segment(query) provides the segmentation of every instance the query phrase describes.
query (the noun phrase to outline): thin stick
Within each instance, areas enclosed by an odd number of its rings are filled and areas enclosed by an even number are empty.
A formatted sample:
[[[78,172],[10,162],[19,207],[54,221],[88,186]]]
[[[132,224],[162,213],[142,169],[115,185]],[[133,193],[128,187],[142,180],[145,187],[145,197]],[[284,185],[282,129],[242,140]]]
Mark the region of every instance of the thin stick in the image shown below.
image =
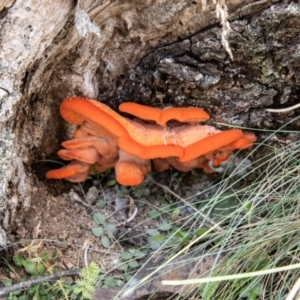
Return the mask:
[[[88,250],[90,245],[88,244],[89,245],[85,246],[84,251],[84,263],[86,269],[88,266],[88,261],[87,256]]]
[[[76,269],[72,270],[69,270],[55,273],[47,276],[41,277],[23,282],[18,283],[11,286],[0,289],[0,297],[7,296],[8,294],[17,290],[28,288],[32,286],[50,281],[52,281],[64,276],[74,276],[79,274],[81,270],[82,269]]]
[[[126,206],[121,207],[114,211],[105,218],[108,219],[110,218],[117,213],[125,209],[130,207],[130,205],[126,205]]]
[[[287,112],[291,111],[300,107],[300,103],[297,104],[290,107],[279,109],[266,109],[266,111],[271,112],[279,113],[283,112]]]
[[[130,223],[135,217],[137,215],[138,209],[136,206],[135,209],[131,217],[129,217],[126,221],[126,223]]]
[[[81,204],[87,208],[89,208],[90,210],[91,206],[91,205],[83,201],[76,192],[72,191],[74,190],[72,189],[69,194],[69,195],[71,199],[72,200]]]
[[[300,288],[300,276],[289,293],[286,298],[286,300],[293,300],[298,292]]]

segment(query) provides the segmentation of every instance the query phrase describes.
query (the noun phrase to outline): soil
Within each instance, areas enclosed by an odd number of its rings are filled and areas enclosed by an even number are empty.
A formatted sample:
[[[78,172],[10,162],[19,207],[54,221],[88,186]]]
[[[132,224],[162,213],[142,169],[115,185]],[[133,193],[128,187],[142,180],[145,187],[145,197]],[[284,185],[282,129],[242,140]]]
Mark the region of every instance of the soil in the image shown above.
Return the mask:
[[[124,284],[122,272],[117,271],[121,261],[120,254],[126,250],[138,247],[150,250],[148,258],[152,251],[149,247],[149,241],[146,233],[148,229],[157,229],[162,219],[150,219],[148,215],[149,211],[158,210],[163,206],[171,203],[175,207],[179,207],[183,215],[191,213],[186,206],[155,183],[163,184],[183,198],[187,197],[207,188],[210,182],[217,180],[219,174],[206,175],[199,170],[187,173],[167,172],[154,174],[150,177],[138,188],[125,189],[117,185],[102,188],[98,181],[89,179],[82,185],[69,183],[65,181],[43,181],[37,182],[35,188],[39,191],[32,200],[30,209],[25,215],[24,220],[17,220],[14,228],[8,238],[11,243],[7,252],[2,255],[16,268],[12,261],[13,255],[18,254],[28,257],[38,256],[45,252],[51,253],[55,250],[59,254],[55,262],[55,271],[80,268],[84,267],[84,253],[88,245],[87,263],[94,261],[98,263],[104,272],[119,279],[120,284]],[[108,249],[102,246],[100,239],[92,233],[92,228],[99,226],[93,221],[93,215],[99,213],[107,217],[107,224],[114,224],[119,230],[114,236],[110,236],[111,245]],[[1,281],[12,279],[14,283],[18,283],[23,273],[21,269],[16,274],[12,271],[7,273],[7,267],[3,267],[0,276]],[[132,221],[127,222],[131,210],[139,209]],[[103,186],[113,178],[113,174],[109,174],[102,182]],[[148,288],[135,295],[140,297],[144,294],[152,291]],[[168,221],[172,221],[170,209],[170,215],[164,218]],[[99,207],[99,201],[103,204],[102,199],[105,204],[104,208]],[[157,289],[154,284],[151,290]],[[198,197],[206,197],[208,193]],[[182,184],[189,181],[189,185]],[[151,262],[151,266],[158,263]],[[209,268],[206,263],[205,270]],[[30,250],[24,252],[24,248]],[[142,274],[146,274],[146,268]],[[180,221],[178,216],[178,226]]]

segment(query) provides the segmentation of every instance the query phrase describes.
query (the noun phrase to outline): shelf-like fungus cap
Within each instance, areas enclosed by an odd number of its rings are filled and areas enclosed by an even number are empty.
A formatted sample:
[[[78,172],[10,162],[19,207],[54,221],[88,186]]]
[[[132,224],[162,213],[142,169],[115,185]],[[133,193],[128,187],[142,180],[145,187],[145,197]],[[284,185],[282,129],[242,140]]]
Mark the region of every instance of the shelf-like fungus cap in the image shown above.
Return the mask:
[[[143,105],[131,102],[125,102],[119,105],[119,110],[121,111],[130,114],[143,120],[154,121],[158,124],[162,126],[166,126],[166,123],[171,120],[176,120],[180,122],[201,122],[205,121],[209,119],[209,115],[203,110],[199,108],[192,107],[182,108],[169,108],[161,109],[150,107]]]
[[[49,179],[65,179],[71,182],[84,182],[86,179],[89,173],[90,169],[90,165],[86,163],[74,160],[68,165],[59,169],[57,169],[51,170],[46,173],[46,178]]]

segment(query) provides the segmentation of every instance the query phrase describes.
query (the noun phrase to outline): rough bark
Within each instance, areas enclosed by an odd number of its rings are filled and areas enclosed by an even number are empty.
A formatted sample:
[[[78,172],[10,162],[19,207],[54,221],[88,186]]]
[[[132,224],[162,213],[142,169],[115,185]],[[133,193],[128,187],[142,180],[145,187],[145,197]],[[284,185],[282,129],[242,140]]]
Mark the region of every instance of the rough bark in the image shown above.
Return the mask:
[[[20,227],[33,199],[38,199],[41,190],[46,190],[48,184],[44,179],[45,168],[38,160],[53,156],[65,134],[64,124],[58,115],[58,106],[63,98],[73,95],[82,96],[103,101],[116,108],[119,103],[128,99],[159,107],[168,105],[181,106],[191,105],[203,107],[211,114],[213,120],[231,125],[240,125],[261,128],[277,128],[294,117],[295,112],[279,116],[267,112],[263,109],[268,106],[277,107],[294,104],[297,100],[300,77],[300,53],[298,41],[300,26],[300,5],[292,1],[277,1],[231,0],[227,2],[231,27],[230,44],[234,57],[232,62],[221,44],[221,28],[215,14],[215,7],[211,4],[203,10],[201,0],[111,1],[70,1],[6,0],[0,4],[0,147],[1,154],[0,175],[0,208],[1,214],[0,245],[6,245],[6,233]]]

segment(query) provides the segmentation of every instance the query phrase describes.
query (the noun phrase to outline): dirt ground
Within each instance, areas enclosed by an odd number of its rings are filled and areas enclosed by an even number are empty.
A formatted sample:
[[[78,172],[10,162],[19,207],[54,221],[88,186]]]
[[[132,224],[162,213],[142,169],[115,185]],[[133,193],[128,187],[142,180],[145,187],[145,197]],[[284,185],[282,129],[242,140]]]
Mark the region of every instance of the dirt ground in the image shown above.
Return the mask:
[[[30,208],[24,220],[17,220],[14,230],[8,238],[10,243],[8,250],[4,255],[6,260],[13,265],[12,259],[13,255],[20,254],[26,257],[47,252],[57,251],[58,257],[55,261],[54,272],[84,267],[84,254],[88,246],[87,259],[88,264],[93,261],[98,263],[103,271],[120,279],[119,284],[124,283],[122,272],[117,270],[120,264],[120,256],[122,252],[134,247],[149,247],[146,231],[150,229],[155,229],[159,227],[160,219],[151,219],[148,215],[149,211],[158,210],[163,206],[171,203],[179,207],[180,201],[163,189],[159,184],[167,186],[179,196],[185,198],[205,188],[220,175],[213,174],[208,176],[199,170],[187,173],[179,173],[170,171],[161,173],[155,173],[137,188],[126,189],[116,185],[109,187],[101,187],[114,178],[113,172],[99,184],[97,180],[88,179],[84,184],[74,184],[64,181],[57,181],[37,180],[34,188],[39,191],[32,200]],[[93,228],[98,226],[93,219],[93,215],[99,213],[106,216],[106,225],[110,224],[115,226],[118,231],[109,237],[111,245],[108,249],[102,246],[100,238],[91,233]],[[0,280],[11,279],[17,284],[24,273],[17,274],[8,271],[4,264],[0,274]],[[42,177],[45,167],[40,167],[38,177]],[[188,210],[181,204],[180,208],[185,215]],[[131,215],[137,209],[136,215],[130,221]],[[189,186],[183,183],[189,181]],[[172,221],[170,215],[167,221]],[[22,248],[24,252],[19,252]]]

